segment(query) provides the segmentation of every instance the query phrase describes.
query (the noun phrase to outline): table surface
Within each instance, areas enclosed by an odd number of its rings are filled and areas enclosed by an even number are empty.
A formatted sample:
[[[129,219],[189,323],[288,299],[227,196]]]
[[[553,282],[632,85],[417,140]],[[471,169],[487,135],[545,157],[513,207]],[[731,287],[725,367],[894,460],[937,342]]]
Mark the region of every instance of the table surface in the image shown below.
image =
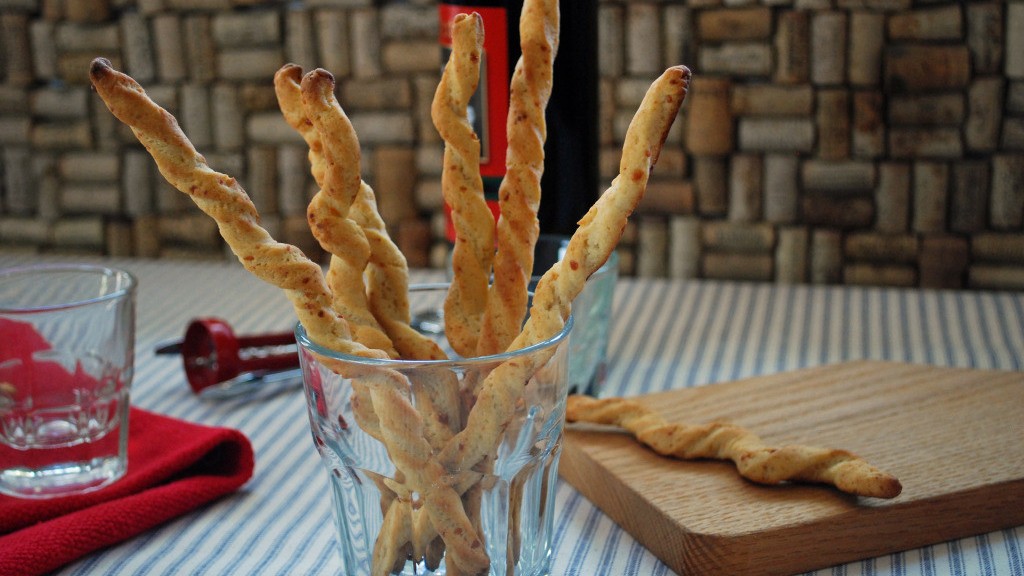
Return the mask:
[[[139,279],[136,366],[131,402],[138,407],[190,421],[239,429],[251,439],[256,455],[256,474],[239,492],[65,568],[63,574],[344,574],[335,547],[327,481],[310,437],[303,394],[297,389],[259,400],[205,400],[194,396],[186,384],[179,357],[154,355],[155,345],[180,338],[190,318],[212,315],[227,320],[239,335],[290,330],[295,320],[290,304],[280,291],[257,280],[235,263],[114,260],[105,262],[131,271]],[[1024,292],[979,292],[692,281],[621,279],[616,287],[607,381],[599,394],[627,396],[712,383],[853,359],[872,359],[1019,371],[1024,370]],[[673,572],[561,479],[556,490],[553,575],[661,575]],[[822,570],[814,574],[883,575],[1024,574],[1024,526],[1020,526]],[[0,253],[0,267],[27,262],[35,257]],[[436,280],[438,274],[415,270],[412,281]]]

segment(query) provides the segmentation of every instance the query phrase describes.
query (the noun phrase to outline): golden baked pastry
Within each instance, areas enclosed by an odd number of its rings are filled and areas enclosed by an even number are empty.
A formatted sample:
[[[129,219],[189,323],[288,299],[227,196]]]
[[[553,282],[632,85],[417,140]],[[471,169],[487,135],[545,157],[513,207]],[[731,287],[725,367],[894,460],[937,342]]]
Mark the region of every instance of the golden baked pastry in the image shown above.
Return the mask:
[[[296,247],[275,241],[259,222],[259,215],[247,194],[234,178],[211,169],[182,131],[172,115],[152,101],[134,79],[112,68],[109,60],[98,58],[91,63],[90,78],[93,86],[112,114],[129,127],[154,159],[162,175],[177,189],[190,196],[199,208],[217,222],[221,235],[246,269],[261,279],[282,289],[290,300],[298,318],[313,341],[325,347],[353,355],[380,357],[387,355],[353,341],[348,322],[332,308],[331,295],[320,267],[311,261]]]
[[[520,23],[520,32],[522,55],[516,65],[511,79],[507,130],[506,173],[499,190],[500,215],[497,226],[497,252],[494,259],[494,279],[487,296],[480,337],[475,353],[480,356],[500,353],[506,350],[520,331],[527,308],[527,289],[533,270],[534,250],[539,234],[537,213],[541,199],[541,179],[544,169],[544,147],[547,131],[545,113],[553,85],[553,63],[558,49],[560,17],[558,0],[543,0],[524,3]]]
[[[327,277],[335,309],[348,320],[354,339],[368,347],[384,350],[392,357],[398,356],[391,341],[369,309],[363,278],[371,253],[370,246],[362,229],[348,216],[361,190],[360,165],[361,153],[354,129],[334,96],[335,81],[330,73],[322,69],[315,69],[304,76],[300,84],[303,108],[306,116],[319,135],[324,163],[323,184],[308,206],[307,216],[312,232],[323,248],[332,255]]]
[[[452,53],[446,65],[432,102],[431,115],[434,125],[445,143],[441,183],[444,198],[451,211],[456,236],[452,254],[453,277],[444,304],[445,332],[451,346],[460,356],[469,357],[475,354],[483,311],[485,307],[494,251],[494,220],[484,198],[480,166],[480,141],[468,121],[468,104],[479,83],[483,44],[482,18],[475,14],[457,14],[452,23]]]
[[[634,401],[622,398],[594,398],[575,395],[568,398],[566,417],[567,421],[617,426],[629,431],[641,442],[659,454],[686,460],[705,458],[733,461],[742,477],[761,484],[777,484],[785,482],[806,482],[830,484],[847,493],[878,498],[895,498],[903,489],[897,478],[873,466],[848,451],[799,445],[776,447],[767,445],[755,434],[741,427],[722,423],[695,425],[668,422],[656,412]]]

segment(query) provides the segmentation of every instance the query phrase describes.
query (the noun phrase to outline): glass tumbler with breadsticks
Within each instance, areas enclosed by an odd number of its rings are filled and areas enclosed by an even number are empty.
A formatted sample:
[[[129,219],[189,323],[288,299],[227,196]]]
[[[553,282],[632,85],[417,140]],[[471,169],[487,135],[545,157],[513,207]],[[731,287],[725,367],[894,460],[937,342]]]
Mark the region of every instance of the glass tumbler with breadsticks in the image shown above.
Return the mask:
[[[406,260],[386,232],[372,188],[361,179],[358,137],[335,95],[335,78],[326,70],[284,65],[273,82],[283,116],[308,144],[311,172],[319,188],[306,211],[312,232],[331,257],[326,266],[310,261],[294,246],[278,242],[261,226],[255,206],[235,178],[212,170],[169,114],[148,97],[140,85],[102,59],[92,61],[91,82],[112,113],[131,128],[153,157],[164,177],[218,223],[220,232],[241,263],[254,275],[282,289],[294,306],[312,438],[331,483],[325,500],[333,509],[343,574],[479,574],[532,576],[550,573],[552,510],[567,391],[566,341],[571,337],[571,303],[615,249],[628,217],[643,196],[649,175],[686,94],[691,74],[684,66],[670,68],[653,82],[626,133],[619,174],[579,223],[560,260],[547,270],[529,294],[543,158],[544,108],[549,94],[558,33],[558,2],[530,0],[524,4],[521,26],[522,55],[510,84],[508,171],[501,188],[501,216],[496,226],[480,192],[478,141],[466,119],[466,104],[478,81],[482,30],[479,15],[461,13],[453,22],[453,51],[432,102],[432,121],[445,142],[442,188],[458,229],[450,285],[410,288]],[[444,335],[437,340],[410,327],[410,301],[426,304],[434,297],[444,312]]]

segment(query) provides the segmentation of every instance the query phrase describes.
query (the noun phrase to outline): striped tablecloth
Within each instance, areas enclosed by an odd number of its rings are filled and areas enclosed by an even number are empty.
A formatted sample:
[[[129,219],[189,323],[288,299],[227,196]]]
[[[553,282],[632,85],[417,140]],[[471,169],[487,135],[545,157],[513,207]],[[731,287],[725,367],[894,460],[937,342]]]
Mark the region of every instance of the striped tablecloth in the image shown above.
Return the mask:
[[[610,344],[610,365],[603,395],[634,395],[854,359],[876,359],[992,369],[1024,370],[1024,293],[967,292],[622,279],[617,287]],[[157,357],[152,350],[159,343],[180,337],[189,318],[214,315],[228,320],[240,335],[290,329],[294,319],[290,305],[279,291],[256,280],[235,264],[113,261],[139,277],[137,356],[132,402],[140,407],[191,421],[237,428],[250,437],[256,452],[256,475],[239,493],[64,569],[65,574],[344,574],[336,554],[326,478],[310,438],[303,396],[298,390],[257,401],[203,401],[190,393],[177,357]],[[552,575],[671,575],[671,571],[568,484],[560,481],[556,491],[555,547]],[[1024,530],[1022,526],[823,570],[814,574],[871,575],[907,575],[1024,574]],[[25,256],[0,255],[0,267],[27,261]],[[436,274],[418,272],[414,281],[437,280]]]

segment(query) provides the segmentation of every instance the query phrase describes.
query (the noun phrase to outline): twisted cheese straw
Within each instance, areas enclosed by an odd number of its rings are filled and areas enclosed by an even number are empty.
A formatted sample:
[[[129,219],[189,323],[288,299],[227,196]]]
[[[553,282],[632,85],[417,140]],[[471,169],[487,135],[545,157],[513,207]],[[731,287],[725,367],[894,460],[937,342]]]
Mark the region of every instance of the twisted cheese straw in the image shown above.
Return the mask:
[[[480,142],[468,120],[468,102],[478,86],[484,36],[482,18],[478,13],[456,15],[451,22],[452,51],[435,94],[431,109],[432,121],[445,142],[442,182],[442,192],[451,211],[456,236],[452,254],[453,279],[444,303],[445,333],[453,349],[464,357],[474,356],[480,335],[482,317],[485,309],[494,251],[494,220],[483,194],[483,185],[480,173]],[[476,528],[479,524],[479,489],[474,487],[463,501],[464,509]],[[452,576],[461,575],[461,568],[456,564],[451,567]]]
[[[326,165],[323,176],[323,186],[309,204],[307,215],[312,232],[324,249],[332,254],[326,281],[332,290],[334,307],[348,319],[355,340],[369,347],[384,350],[392,357],[398,356],[391,341],[369,309],[363,282],[363,275],[370,257],[370,246],[362,229],[350,219],[349,212],[361,189],[359,170],[361,153],[350,122],[334,96],[335,79],[328,71],[317,69],[308,73],[301,81],[302,102],[305,114],[321,137],[322,153]]]
[[[494,261],[494,279],[487,295],[482,330],[476,351],[477,355],[490,355],[505,351],[520,331],[527,308],[527,287],[532,274],[535,246],[539,233],[537,214],[541,198],[540,183],[544,168],[544,146],[546,135],[545,111],[551,94],[553,81],[553,64],[558,46],[560,12],[557,0],[528,0],[523,4],[520,26],[522,55],[516,65],[511,82],[507,130],[506,173],[499,189],[500,215],[497,226],[497,251]]]
[[[708,458],[734,461],[741,476],[760,484],[777,484],[789,481],[798,481],[830,484],[847,493],[878,498],[894,498],[902,491],[899,480],[847,451],[796,445],[773,447],[766,444],[755,434],[741,427],[720,423],[697,425],[670,423],[654,411],[634,401],[621,398],[596,399],[582,396],[571,396],[568,400],[566,417],[568,421],[612,425],[628,430],[641,442],[661,455],[684,459]]]
[[[401,498],[397,497],[387,504],[383,522],[371,558],[371,573],[377,576],[384,576],[400,571],[412,549],[412,539],[413,511],[409,502]]]
[[[333,309],[330,294],[320,267],[304,256],[297,247],[277,242],[260,226],[257,211],[248,196],[234,178],[212,170],[181,130],[173,116],[153,102],[134,79],[113,69],[108,59],[98,58],[91,63],[90,76],[92,84],[112,114],[129,127],[154,159],[162,175],[175,187],[191,197],[198,207],[217,222],[221,235],[246,269],[261,279],[282,289],[291,302],[298,318],[313,341],[322,346],[356,356],[383,357],[383,353],[352,341],[348,322]]]
[[[434,341],[409,326],[410,316],[407,290],[408,286],[408,265],[403,255],[388,235],[385,225],[377,210],[373,190],[361,180],[359,191],[350,209],[349,217],[361,227],[370,247],[370,259],[367,266],[366,283],[368,305],[401,357],[415,359],[443,359],[446,355]],[[312,174],[318,186],[323,187],[326,168],[321,137],[304,111],[300,84],[303,68],[294,64],[286,64],[275,75],[275,90],[281,110],[287,122],[302,136],[308,147]],[[345,131],[331,137],[355,139],[354,131]],[[347,145],[358,147],[358,140]]]
[[[394,344],[401,357],[415,359],[444,359],[444,353],[434,341],[409,327],[408,272],[406,260],[390,238],[376,208],[376,202],[371,187],[360,180],[359,191],[350,209],[350,218],[362,228],[370,247],[370,259],[367,270],[367,297],[370,309]],[[327,163],[324,159],[324,140],[344,143],[328,145],[328,150],[341,148],[358,149],[358,141],[353,130],[347,129],[326,133],[324,139],[306,115],[299,82],[302,75],[301,67],[289,63],[275,74],[275,88],[282,112],[288,122],[303,137],[310,149],[309,156],[314,178],[322,187]],[[429,522],[420,522],[409,530],[413,515],[408,498],[390,497],[384,507],[384,522],[374,550],[373,565],[381,570],[403,561],[407,542],[415,538],[413,554],[418,558],[425,554],[437,532]],[[461,425],[459,410],[458,383],[453,373],[431,373],[428,383],[419,377],[410,382],[419,401],[419,410],[426,416],[424,433],[433,447],[441,447]],[[362,428],[383,444],[384,439],[365,384],[353,379],[352,407]]]
[[[493,281],[481,302],[484,306],[475,352],[477,356],[493,355],[506,350],[521,327],[527,305],[527,289],[533,266],[534,248],[539,232],[537,216],[541,195],[540,181],[544,166],[544,142],[546,138],[545,110],[552,90],[554,58],[557,52],[559,25],[559,9],[557,0],[526,0],[522,6],[520,20],[520,42],[522,54],[515,67],[511,81],[507,128],[506,173],[499,190],[500,215],[497,226],[497,252],[493,257]],[[510,574],[519,554],[519,484],[514,483],[511,491],[510,534],[506,559]],[[479,488],[465,495],[464,502],[467,512],[475,518],[479,503]],[[475,387],[467,387],[466,394],[471,397],[478,393]],[[486,470],[491,462],[481,463]]]
[[[667,70],[650,87],[626,133],[619,175],[583,218],[568,244],[565,256],[542,276],[536,289],[529,319],[510,348],[517,349],[545,341],[558,334],[569,314],[572,300],[580,293],[587,278],[604,263],[616,246],[628,217],[639,202],[645,190],[649,174],[656,161],[668,131],[685,97],[690,75],[688,68],[677,66]],[[511,416],[529,378],[547,359],[537,362],[522,360],[505,362],[494,369],[484,380],[477,400],[468,417],[465,428],[451,440],[438,457],[449,471],[470,469],[489,455],[496,445]]]
[[[486,301],[494,249],[494,219],[483,197],[483,185],[480,173],[480,142],[467,119],[468,102],[478,86],[483,40],[482,17],[478,14],[457,14],[452,21],[453,49],[432,101],[431,116],[434,124],[445,143],[442,183],[443,196],[451,210],[456,236],[452,256],[453,278],[444,305],[445,333],[454,351],[465,357],[474,356],[480,332],[480,323]]]
[[[286,122],[290,125],[303,137],[309,148],[308,157],[311,167],[311,172],[317,185],[323,190],[325,184],[325,176],[328,168],[323,152],[323,145],[319,133],[310,119],[306,116],[302,101],[302,93],[300,85],[302,74],[301,66],[286,63],[274,76],[274,86],[279,105]],[[379,426],[365,387],[356,383],[354,387],[355,391],[351,404],[361,429],[377,440],[381,439]],[[345,265],[343,260],[332,260],[332,264]]]

